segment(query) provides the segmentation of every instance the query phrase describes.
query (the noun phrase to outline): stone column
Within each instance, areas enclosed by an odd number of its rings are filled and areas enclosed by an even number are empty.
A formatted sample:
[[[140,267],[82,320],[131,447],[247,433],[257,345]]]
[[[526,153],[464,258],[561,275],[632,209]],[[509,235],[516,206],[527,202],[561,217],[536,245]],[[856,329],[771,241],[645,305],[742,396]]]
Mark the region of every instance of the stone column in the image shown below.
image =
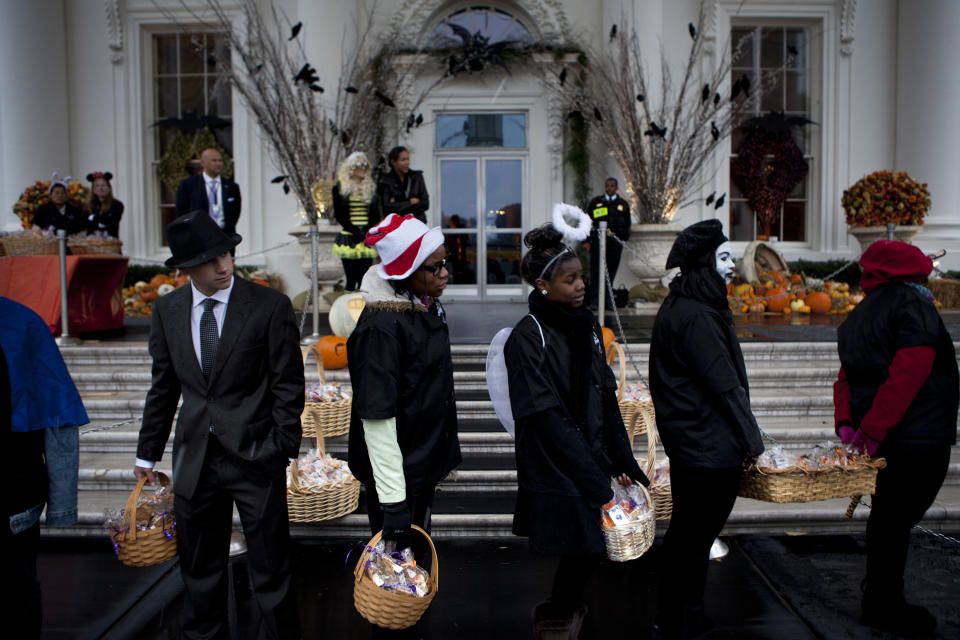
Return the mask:
[[[3,18],[0,22],[0,115],[0,199],[5,214],[0,215],[0,230],[10,225],[19,226],[19,221],[10,212],[10,208],[27,185],[38,179],[49,179],[53,170],[65,176],[71,172],[68,116],[69,94],[66,54],[66,22],[64,0],[32,0],[28,2],[4,2]]]
[[[928,184],[932,205],[925,220],[924,230],[914,242],[925,250],[949,249],[943,265],[955,269],[960,268],[960,183],[957,179],[957,171],[960,166],[960,120],[957,115],[960,95],[960,43],[956,36],[960,23],[960,3],[953,0],[913,0],[899,3],[897,45],[897,99],[895,169],[906,171],[914,179]]]

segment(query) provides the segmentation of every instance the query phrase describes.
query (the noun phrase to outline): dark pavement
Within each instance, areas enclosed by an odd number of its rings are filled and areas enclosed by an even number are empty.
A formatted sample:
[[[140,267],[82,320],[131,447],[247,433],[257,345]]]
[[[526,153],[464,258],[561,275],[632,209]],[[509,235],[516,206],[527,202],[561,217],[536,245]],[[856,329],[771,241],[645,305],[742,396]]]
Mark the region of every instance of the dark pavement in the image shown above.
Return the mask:
[[[731,550],[726,558],[711,563],[706,594],[706,613],[718,623],[713,639],[894,638],[858,625],[859,587],[865,561],[863,536],[836,535],[832,536],[741,536],[725,538]],[[58,640],[95,638],[161,640],[179,638],[180,582],[176,561],[157,567],[134,569],[119,564],[106,540],[61,540],[43,539],[39,564],[44,593],[45,639]],[[530,609],[548,593],[555,560],[528,554],[524,540],[441,539],[436,542],[439,556],[439,591],[419,629],[426,640],[531,639]],[[355,612],[352,593],[354,554],[347,558],[355,541],[299,540],[295,544],[295,584],[299,599],[304,638],[366,640],[373,637],[373,628]],[[580,639],[647,638],[656,606],[656,566],[660,540],[644,557],[629,563],[606,562],[589,588],[589,612]],[[908,599],[929,608],[939,620],[938,638],[960,639],[960,545],[919,532],[914,532],[906,578]],[[242,557],[233,561],[237,638],[254,638],[256,619]]]

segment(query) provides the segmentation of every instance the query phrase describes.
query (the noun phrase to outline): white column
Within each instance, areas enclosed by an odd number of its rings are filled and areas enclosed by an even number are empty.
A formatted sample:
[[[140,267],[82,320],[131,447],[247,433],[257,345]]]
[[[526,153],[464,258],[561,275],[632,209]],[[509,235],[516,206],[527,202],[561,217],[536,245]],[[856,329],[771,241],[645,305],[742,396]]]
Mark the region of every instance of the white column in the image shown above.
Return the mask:
[[[71,171],[70,162],[64,2],[60,0],[34,0],[23,2],[8,0],[2,4],[3,18],[0,22],[0,115],[0,200],[5,214],[0,215],[0,229],[20,222],[10,213],[10,208],[25,187],[37,179],[48,179],[54,169],[64,175]]]
[[[960,165],[960,122],[957,113],[960,98],[960,43],[955,36],[960,29],[960,3],[953,0],[912,0],[899,3],[897,53],[897,100],[895,170],[903,170],[916,180],[927,183],[931,194],[932,206],[926,218],[925,230],[914,242],[926,250],[947,248],[949,252],[944,263],[956,269],[960,264],[960,181],[957,176]]]

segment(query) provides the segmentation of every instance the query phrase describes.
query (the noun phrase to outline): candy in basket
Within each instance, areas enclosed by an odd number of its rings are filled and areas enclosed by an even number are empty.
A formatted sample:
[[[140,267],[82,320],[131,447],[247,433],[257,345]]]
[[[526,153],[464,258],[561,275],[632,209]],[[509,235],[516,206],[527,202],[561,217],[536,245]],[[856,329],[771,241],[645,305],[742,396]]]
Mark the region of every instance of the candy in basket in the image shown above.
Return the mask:
[[[105,526],[108,530],[114,550],[121,562],[130,566],[149,566],[161,563],[176,556],[176,526],[174,512],[174,496],[170,480],[165,474],[157,472],[158,487],[154,493],[143,492],[146,478],[141,479],[132,492],[125,507],[118,511],[107,511],[105,515]]]
[[[427,582],[430,574],[416,563],[412,549],[408,548],[398,551],[389,552],[386,547],[387,543],[381,539],[370,552],[365,564],[365,572],[375,586],[390,592],[408,594],[417,597],[425,597],[428,591]]]
[[[648,491],[642,485],[636,484],[624,487],[615,481],[610,484],[614,492],[614,498],[602,507],[602,529],[608,557],[615,561],[625,561],[635,559],[647,551],[652,545],[655,533],[655,514],[653,502]]]

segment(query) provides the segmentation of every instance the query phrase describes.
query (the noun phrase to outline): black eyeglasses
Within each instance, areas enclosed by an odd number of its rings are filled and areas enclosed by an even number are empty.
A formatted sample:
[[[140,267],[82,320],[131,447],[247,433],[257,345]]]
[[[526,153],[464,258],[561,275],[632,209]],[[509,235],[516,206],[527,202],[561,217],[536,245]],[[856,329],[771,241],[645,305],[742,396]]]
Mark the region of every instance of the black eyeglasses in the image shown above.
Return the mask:
[[[432,264],[424,264],[419,267],[422,269],[431,272],[434,276],[438,276],[441,269],[447,269],[448,260],[445,258]]]

